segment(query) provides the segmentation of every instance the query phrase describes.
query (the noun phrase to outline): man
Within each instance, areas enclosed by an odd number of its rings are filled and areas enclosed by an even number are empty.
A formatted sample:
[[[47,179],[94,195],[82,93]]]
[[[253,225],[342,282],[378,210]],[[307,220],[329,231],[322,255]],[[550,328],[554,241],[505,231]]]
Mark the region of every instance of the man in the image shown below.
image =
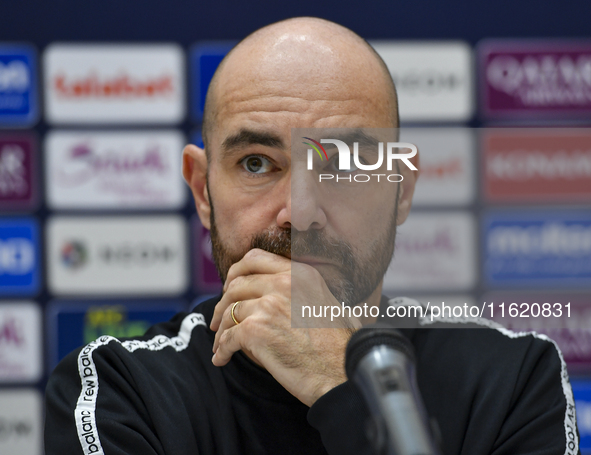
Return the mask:
[[[384,63],[360,37],[340,26],[320,19],[300,18],[277,23],[257,31],[235,47],[218,68],[208,92],[203,130],[205,150],[192,145],[185,147],[183,173],[193,193],[201,221],[211,232],[214,258],[224,285],[222,296],[201,304],[193,313],[153,327],[143,337],[129,341],[103,337],[67,357],[54,371],[47,388],[46,453],[165,454],[372,454],[365,430],[369,412],[356,388],[347,380],[343,367],[345,347],[359,320],[342,318],[339,328],[291,328],[293,304],[338,305],[342,302],[385,308],[389,302],[381,297],[382,278],[393,253],[395,225],[402,223],[409,213],[416,175],[407,165],[397,167],[403,181],[376,193],[370,205],[366,192],[349,187],[345,197],[325,197],[332,187],[321,188],[294,152],[293,128],[322,128],[340,134],[345,129],[398,127],[396,92]],[[439,422],[443,454],[573,454],[578,453],[574,406],[565,366],[553,342],[500,330],[446,330],[418,329],[404,331],[416,350],[419,385],[429,414]]]

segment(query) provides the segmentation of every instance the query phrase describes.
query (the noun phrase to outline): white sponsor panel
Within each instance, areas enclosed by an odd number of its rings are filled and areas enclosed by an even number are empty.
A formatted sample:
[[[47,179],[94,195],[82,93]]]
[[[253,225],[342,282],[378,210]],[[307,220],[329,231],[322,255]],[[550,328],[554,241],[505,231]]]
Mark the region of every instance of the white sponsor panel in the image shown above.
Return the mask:
[[[57,217],[49,219],[47,227],[48,262],[48,279],[51,292],[55,294],[94,295],[174,295],[184,292],[188,281],[187,254],[188,246],[186,221],[179,216],[140,216],[136,217]]]
[[[114,132],[101,132],[55,131],[48,134],[45,147],[47,198],[49,206],[54,209],[175,209],[184,206],[186,198],[186,188],[181,175],[181,163],[182,151],[185,141],[183,135],[178,131]]]
[[[34,302],[20,301],[18,302],[0,302],[0,382],[8,383],[25,382],[35,382],[39,380],[42,374],[42,335],[41,310]]]
[[[386,63],[396,85],[398,97],[400,118],[402,122],[441,121],[467,121],[472,117],[474,108],[473,79],[473,60],[471,47],[466,43],[458,41],[443,42],[399,41],[372,41],[370,43]]]
[[[413,197],[413,206],[458,206],[467,205],[473,202],[476,194],[475,181],[475,169],[476,143],[471,129],[467,128],[402,128],[400,134],[400,141],[416,144],[419,151],[419,176]]]
[[[184,53],[178,45],[172,44],[149,45],[145,44],[113,44],[109,45],[87,44],[52,44],[44,54],[44,75],[46,118],[51,123],[100,123],[105,124],[128,123],[177,123],[183,120],[185,113]]]
[[[42,398],[40,392],[34,389],[2,389],[0,393],[0,454],[13,455],[43,455],[42,441],[43,419]]]
[[[475,284],[477,272],[476,267],[476,246],[474,217],[466,212],[419,213],[412,213],[404,224],[399,227],[396,238],[396,245],[394,258],[384,278],[384,292],[389,295],[401,295],[404,290],[418,291],[429,290],[454,290],[463,291],[471,289]]]

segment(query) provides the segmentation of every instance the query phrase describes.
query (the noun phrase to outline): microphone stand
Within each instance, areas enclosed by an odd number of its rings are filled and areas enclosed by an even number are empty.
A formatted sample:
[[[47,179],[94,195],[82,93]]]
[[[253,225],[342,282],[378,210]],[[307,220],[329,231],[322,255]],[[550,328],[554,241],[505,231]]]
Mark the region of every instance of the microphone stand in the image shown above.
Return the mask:
[[[397,330],[384,326],[376,328],[364,328],[355,333],[347,345],[346,364],[347,375],[360,389],[370,409],[372,416],[368,430],[368,435],[378,455],[439,455],[440,453],[434,441],[426,412],[417,386],[413,348],[409,341]]]

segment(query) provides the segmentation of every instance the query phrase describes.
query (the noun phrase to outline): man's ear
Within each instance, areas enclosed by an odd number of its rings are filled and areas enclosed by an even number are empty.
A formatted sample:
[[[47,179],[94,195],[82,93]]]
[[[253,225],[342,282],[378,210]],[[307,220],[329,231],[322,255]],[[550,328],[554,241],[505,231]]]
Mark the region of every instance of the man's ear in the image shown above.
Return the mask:
[[[210,218],[211,208],[207,186],[207,170],[208,164],[206,154],[204,150],[194,145],[190,144],[183,149],[182,173],[186,182],[189,186],[192,192],[194,198],[197,211],[203,226],[210,230]]]
[[[400,184],[400,191],[398,205],[397,225],[403,224],[407,217],[410,211],[416,182],[419,176],[420,168],[419,163],[419,153],[417,150],[417,154],[412,158],[410,160],[415,167],[419,170],[414,171],[408,168],[407,164],[401,163],[399,165],[399,173],[403,176],[403,180]]]

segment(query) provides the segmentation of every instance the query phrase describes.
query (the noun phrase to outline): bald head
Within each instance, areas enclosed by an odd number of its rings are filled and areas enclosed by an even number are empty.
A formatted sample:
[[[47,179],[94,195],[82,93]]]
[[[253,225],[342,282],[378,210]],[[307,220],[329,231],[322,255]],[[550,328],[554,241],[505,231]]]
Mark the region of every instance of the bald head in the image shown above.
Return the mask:
[[[337,103],[351,110],[367,111],[379,119],[378,124],[341,125],[364,127],[398,127],[397,99],[394,84],[385,63],[367,42],[350,30],[337,24],[319,18],[294,18],[269,25],[252,33],[231,50],[219,66],[210,83],[205,104],[202,133],[206,151],[210,149],[210,139],[218,124],[228,114],[248,105],[249,99],[273,96],[287,100],[286,109],[299,111],[303,123],[292,127],[324,126],[313,122],[318,122],[318,115],[306,106],[306,101],[322,108],[322,103],[326,101],[325,117],[331,115],[330,108]],[[289,100],[303,101],[293,107]]]

